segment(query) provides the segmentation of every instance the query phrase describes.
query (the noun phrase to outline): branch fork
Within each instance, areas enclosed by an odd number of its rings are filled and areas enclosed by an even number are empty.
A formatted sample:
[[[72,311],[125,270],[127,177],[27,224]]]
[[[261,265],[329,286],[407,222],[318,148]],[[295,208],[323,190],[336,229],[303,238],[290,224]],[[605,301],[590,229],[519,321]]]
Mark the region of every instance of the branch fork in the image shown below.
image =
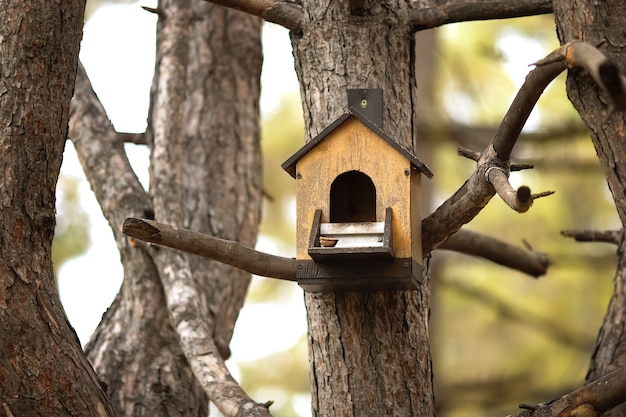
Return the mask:
[[[512,208],[519,212],[526,212],[532,204],[533,200],[554,193],[550,191],[531,195],[530,188],[523,186],[516,190],[509,184],[508,175],[513,167],[509,163],[512,150],[530,113],[546,87],[565,69],[579,68],[585,70],[607,94],[611,102],[608,117],[614,112],[626,110],[626,79],[614,63],[607,58],[596,47],[581,41],[573,41],[564,45],[534,64],[535,68],[528,74],[487,148],[481,153],[465,150],[458,150],[461,155],[477,161],[477,169],[463,186],[422,222],[423,248],[425,254],[436,248],[444,242],[464,225],[473,219],[496,193]],[[529,166],[515,166],[515,168],[529,168]]]

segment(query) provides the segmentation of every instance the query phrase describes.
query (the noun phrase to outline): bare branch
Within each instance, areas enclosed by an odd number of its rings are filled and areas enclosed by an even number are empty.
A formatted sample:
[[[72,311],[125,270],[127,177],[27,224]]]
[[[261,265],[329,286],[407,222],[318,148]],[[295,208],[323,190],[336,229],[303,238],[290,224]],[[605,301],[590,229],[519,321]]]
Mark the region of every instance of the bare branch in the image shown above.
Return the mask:
[[[109,222],[119,244],[123,244],[125,240],[120,231],[124,216],[135,214],[143,217],[146,213],[152,211],[152,207],[142,186],[133,171],[122,146],[119,146],[118,135],[108,119],[105,111],[93,90],[84,68],[79,64],[76,78],[74,96],[71,103],[69,130],[69,136],[75,147],[84,172],[105,216]]]
[[[533,200],[549,196],[555,194],[555,191],[545,191],[539,193],[531,194],[530,198]]]
[[[164,18],[165,16],[165,15],[162,9],[149,7],[147,6],[140,6],[146,11],[157,15],[161,18]]]
[[[430,252],[474,217],[487,203],[496,191],[508,205],[520,212],[526,211],[534,199],[551,194],[551,192],[532,195],[526,186],[516,191],[511,188],[508,179],[511,152],[530,113],[546,87],[567,65],[582,67],[591,72],[594,77],[608,93],[616,110],[626,109],[626,79],[619,72],[616,66],[609,61],[594,47],[576,40],[567,44],[551,53],[544,59],[536,63],[536,68],[530,72],[502,121],[490,144],[480,155],[475,172],[465,184],[450,198],[422,222],[423,248],[424,253]],[[465,156],[475,157],[476,155],[464,151]]]
[[[520,164],[511,164],[510,169],[511,172],[524,170],[529,169],[534,169],[534,164],[522,163]]]
[[[488,171],[500,170],[505,173],[509,172],[509,160],[512,149],[531,111],[547,85],[561,72],[565,69],[565,63],[561,60],[555,59],[554,61],[536,68],[529,73],[494,136],[489,146],[482,152],[475,171],[469,179],[458,191],[422,222],[423,248],[424,254],[430,252],[477,215],[488,202],[495,193],[495,188],[489,181]],[[549,56],[558,55],[558,49]]]
[[[202,315],[201,298],[201,291],[194,279],[185,255],[179,252],[161,251],[152,254],[160,274],[171,324],[177,333],[181,348],[188,363],[198,381],[209,398],[225,416],[272,417],[266,407],[253,401],[243,390],[233,377],[225,363],[212,331],[213,325],[212,320]]]
[[[469,149],[462,147],[458,147],[457,150],[457,154],[473,161],[478,162],[481,156],[480,152],[473,151]]]
[[[124,221],[123,232],[127,235],[140,240],[169,247],[218,261],[238,268],[257,275],[292,281],[296,280],[297,263],[295,259],[276,256],[257,251],[237,242],[221,239],[186,229],[168,225],[145,219],[129,218]]]
[[[514,210],[520,213],[526,212],[532,205],[533,201],[530,190],[527,186],[522,186],[516,190],[511,186],[508,180],[508,173],[499,167],[490,167],[486,173],[488,181],[493,185],[501,199],[510,207]]]
[[[616,370],[597,380],[588,384],[581,388],[575,391],[553,400],[533,406],[523,405],[524,408],[529,408],[515,417],[553,417],[558,416],[565,417],[584,416],[595,417],[625,402],[626,402],[626,366],[622,366]]]
[[[453,235],[445,242],[441,244],[438,249],[455,251],[469,255],[481,257],[492,261],[500,265],[508,267],[525,273],[534,277],[538,277],[545,274],[550,264],[548,256],[544,253],[525,249],[514,246],[493,237],[462,229]]]
[[[518,0],[514,1],[506,0],[495,0],[493,1],[481,1],[451,2],[433,7],[419,9],[415,9],[410,17],[411,26],[414,31],[418,31],[436,27],[455,22],[512,18],[552,13],[552,2],[548,0]]]
[[[562,236],[573,238],[579,242],[604,242],[619,245],[622,239],[623,234],[623,230],[564,230],[560,232]]]
[[[148,144],[145,133],[117,133],[117,141],[123,143],[132,143],[140,145],[146,145]]]
[[[206,1],[226,7],[231,8],[260,17],[269,22],[275,23],[288,29],[296,35],[301,33],[303,14],[302,8],[298,3],[281,0],[206,0]]]

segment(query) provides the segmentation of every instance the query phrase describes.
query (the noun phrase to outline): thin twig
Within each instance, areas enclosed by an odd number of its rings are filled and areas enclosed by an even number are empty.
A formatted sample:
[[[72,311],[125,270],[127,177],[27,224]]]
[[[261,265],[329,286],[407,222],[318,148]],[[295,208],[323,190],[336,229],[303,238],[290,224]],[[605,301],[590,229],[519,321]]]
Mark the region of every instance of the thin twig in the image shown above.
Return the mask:
[[[144,215],[152,210],[152,206],[141,184],[133,172],[127,156],[122,147],[118,146],[119,134],[115,132],[107,116],[105,111],[93,90],[82,63],[78,68],[76,78],[74,95],[71,105],[69,129],[69,135],[74,145],[85,174],[105,216],[112,227],[116,239],[119,245],[125,241],[124,237],[119,231],[124,219],[124,215]],[[93,145],[98,142],[98,146]]]
[[[160,18],[164,18],[165,16],[164,12],[162,9],[158,8],[154,8],[146,6],[141,6],[142,9],[148,12],[155,14]]]
[[[538,193],[533,194],[529,197],[533,200],[537,200],[536,199],[542,198],[555,194],[555,191],[549,190],[551,191],[546,191]]]
[[[480,159],[482,153],[474,151],[463,147],[458,147],[457,149],[457,153],[458,155],[472,160],[476,162]]]
[[[146,134],[144,133],[121,133],[117,132],[117,141],[121,143],[131,143],[139,145],[147,145]]]
[[[520,164],[511,164],[510,169],[511,172],[525,170],[530,169],[534,169],[534,164],[524,163]]]
[[[620,243],[623,235],[623,230],[564,230],[560,232],[563,237],[569,237],[574,239],[579,242],[600,242],[611,243],[617,245]]]
[[[168,225],[145,219],[129,218],[124,222],[123,232],[127,235],[137,239],[169,247],[219,261],[257,275],[292,281],[296,280],[297,263],[295,259],[276,256],[257,251],[237,242],[225,240],[186,229]]]

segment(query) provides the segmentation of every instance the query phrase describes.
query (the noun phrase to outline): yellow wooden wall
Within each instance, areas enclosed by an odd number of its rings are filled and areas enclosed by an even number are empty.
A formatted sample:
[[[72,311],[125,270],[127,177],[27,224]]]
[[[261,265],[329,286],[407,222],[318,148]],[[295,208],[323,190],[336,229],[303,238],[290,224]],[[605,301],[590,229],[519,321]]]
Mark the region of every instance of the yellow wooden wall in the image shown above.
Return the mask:
[[[411,241],[411,215],[414,222],[418,222],[415,232],[419,234],[421,230],[420,197],[421,172],[411,169],[411,163],[399,152],[355,118],[353,116],[337,128],[298,161],[296,166],[297,224],[296,236],[297,242],[297,259],[310,259],[307,252],[310,232],[314,212],[317,208],[322,210],[322,222],[329,222],[330,200],[330,186],[337,176],[345,172],[354,170],[362,172],[371,178],[376,188],[376,221],[383,221],[385,207],[392,207],[393,213],[393,248],[396,258],[410,258],[413,250],[415,260],[421,263],[421,236],[414,236],[413,247]],[[404,174],[407,169],[410,175]]]

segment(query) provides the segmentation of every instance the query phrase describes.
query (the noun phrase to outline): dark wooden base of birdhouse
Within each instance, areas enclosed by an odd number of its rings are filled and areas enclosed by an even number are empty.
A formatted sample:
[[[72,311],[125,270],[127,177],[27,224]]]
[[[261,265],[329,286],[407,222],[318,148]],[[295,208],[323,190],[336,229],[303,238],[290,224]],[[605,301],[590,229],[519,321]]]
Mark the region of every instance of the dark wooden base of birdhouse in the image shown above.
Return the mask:
[[[312,260],[298,260],[297,282],[306,292],[372,291],[391,291],[414,290],[418,289],[422,281],[423,266],[409,258],[395,259],[379,259],[365,260],[361,259],[350,261],[318,263]]]

